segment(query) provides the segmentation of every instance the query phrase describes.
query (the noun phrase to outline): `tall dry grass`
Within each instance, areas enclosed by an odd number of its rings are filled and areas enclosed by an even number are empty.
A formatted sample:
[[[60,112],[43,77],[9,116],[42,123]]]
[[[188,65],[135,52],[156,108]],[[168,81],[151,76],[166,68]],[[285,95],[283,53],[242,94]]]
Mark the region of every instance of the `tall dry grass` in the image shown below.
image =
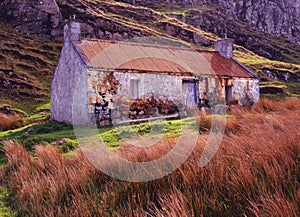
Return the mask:
[[[18,114],[14,115],[7,115],[3,113],[0,112],[0,131],[8,130],[18,128],[16,127],[21,127],[23,123],[22,117],[23,116]]]
[[[176,216],[280,216],[300,216],[300,100],[291,99],[283,101],[262,100],[251,110],[239,108],[232,110],[233,117],[228,118],[226,133],[217,153],[207,166],[201,168],[196,165],[199,160],[205,144],[206,134],[202,134],[193,152],[187,161],[171,174],[163,178],[145,183],[131,183],[119,181],[109,177],[94,168],[85,158],[81,152],[75,158],[65,158],[60,155],[57,150],[49,146],[37,146],[36,151],[37,159],[30,156],[21,145],[14,142],[7,142],[4,149],[8,159],[8,165],[2,170],[2,175],[10,190],[14,207],[26,214],[33,216]],[[165,140],[151,148],[139,148],[131,146],[124,146],[117,152],[122,156],[135,161],[144,161],[158,158],[161,154],[166,152],[174,145],[172,140]]]

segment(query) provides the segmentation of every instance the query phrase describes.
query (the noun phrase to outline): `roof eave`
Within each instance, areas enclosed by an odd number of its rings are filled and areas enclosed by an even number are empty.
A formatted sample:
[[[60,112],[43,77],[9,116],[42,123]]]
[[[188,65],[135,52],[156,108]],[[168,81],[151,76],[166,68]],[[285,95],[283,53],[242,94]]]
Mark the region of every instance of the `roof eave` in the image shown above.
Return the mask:
[[[247,71],[249,75],[250,75],[254,78],[258,79],[258,76],[250,69],[240,62],[234,58],[232,58],[232,60],[245,70]]]

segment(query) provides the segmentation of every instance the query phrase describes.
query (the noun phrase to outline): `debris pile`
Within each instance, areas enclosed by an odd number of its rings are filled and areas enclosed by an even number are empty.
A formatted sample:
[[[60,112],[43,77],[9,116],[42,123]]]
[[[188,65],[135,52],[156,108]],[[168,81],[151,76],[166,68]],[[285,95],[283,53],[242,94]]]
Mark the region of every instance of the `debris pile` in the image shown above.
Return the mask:
[[[167,99],[165,100],[159,99],[155,99],[154,95],[149,96],[151,97],[143,97],[139,99],[134,100],[134,102],[130,105],[129,114],[128,112],[129,119],[139,119],[148,118],[151,116],[155,117],[161,114],[165,115],[169,115],[177,113],[179,111],[176,104],[172,101]]]

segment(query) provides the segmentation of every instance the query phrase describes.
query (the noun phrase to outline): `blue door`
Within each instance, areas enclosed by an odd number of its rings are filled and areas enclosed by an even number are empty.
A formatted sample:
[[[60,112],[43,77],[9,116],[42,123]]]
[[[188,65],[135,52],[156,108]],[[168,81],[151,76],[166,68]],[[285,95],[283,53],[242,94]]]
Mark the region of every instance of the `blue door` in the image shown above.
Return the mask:
[[[196,81],[186,81],[184,80],[182,84],[183,90],[183,104],[188,108],[196,108],[198,101],[198,95],[197,86],[198,86]]]

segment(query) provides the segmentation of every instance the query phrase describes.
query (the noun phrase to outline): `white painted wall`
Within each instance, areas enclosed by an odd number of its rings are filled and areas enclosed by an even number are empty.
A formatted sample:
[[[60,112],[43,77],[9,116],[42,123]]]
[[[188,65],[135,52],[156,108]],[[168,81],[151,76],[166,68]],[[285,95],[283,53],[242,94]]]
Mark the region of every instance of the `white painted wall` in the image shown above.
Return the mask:
[[[51,92],[51,119],[57,121],[69,123],[73,123],[72,109],[74,104],[74,109],[77,113],[76,117],[81,119],[82,124],[85,124],[89,122],[88,111],[88,93],[87,82],[86,67],[81,58],[75,49],[71,42],[66,42],[62,50],[61,54],[54,76],[52,83]],[[75,90],[79,90],[75,101],[80,103],[73,103],[73,99]]]

